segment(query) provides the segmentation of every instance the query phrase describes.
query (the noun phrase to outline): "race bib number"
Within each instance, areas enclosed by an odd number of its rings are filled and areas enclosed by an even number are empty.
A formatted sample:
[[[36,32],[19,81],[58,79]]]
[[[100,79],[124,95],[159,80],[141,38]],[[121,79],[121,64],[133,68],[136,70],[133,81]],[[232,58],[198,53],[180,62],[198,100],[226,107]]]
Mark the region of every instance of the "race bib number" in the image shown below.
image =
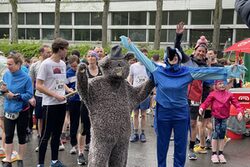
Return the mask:
[[[61,80],[56,80],[55,86],[55,90],[58,91],[65,89],[64,88],[64,82]]]
[[[4,114],[5,118],[12,120],[16,120],[19,116],[19,112],[17,113],[11,113],[5,112]]]

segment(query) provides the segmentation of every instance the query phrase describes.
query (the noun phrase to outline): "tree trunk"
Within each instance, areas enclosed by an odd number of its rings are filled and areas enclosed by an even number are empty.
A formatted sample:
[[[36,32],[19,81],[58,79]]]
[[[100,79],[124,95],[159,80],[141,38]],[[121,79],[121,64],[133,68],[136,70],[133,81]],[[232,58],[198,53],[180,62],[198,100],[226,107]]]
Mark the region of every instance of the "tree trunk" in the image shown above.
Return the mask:
[[[60,1],[62,0],[56,0],[55,3],[55,20],[54,18],[55,22],[54,37],[54,39],[59,37],[60,35]]]
[[[157,0],[156,4],[157,6],[155,22],[155,32],[154,45],[154,49],[156,50],[160,49],[161,32],[162,20],[162,12],[163,4],[163,0]]]
[[[107,24],[108,20],[108,14],[109,10],[110,0],[103,0],[104,4],[103,8],[102,23],[102,47],[106,47],[107,45],[107,32],[108,22]]]
[[[17,0],[10,0],[10,3],[12,8],[12,12],[11,25],[11,43],[18,43],[18,20],[17,5]]]
[[[214,18],[214,26],[213,35],[212,48],[217,51],[220,49],[220,27],[222,16],[223,9],[222,8],[222,0],[216,0],[214,15],[213,20]]]

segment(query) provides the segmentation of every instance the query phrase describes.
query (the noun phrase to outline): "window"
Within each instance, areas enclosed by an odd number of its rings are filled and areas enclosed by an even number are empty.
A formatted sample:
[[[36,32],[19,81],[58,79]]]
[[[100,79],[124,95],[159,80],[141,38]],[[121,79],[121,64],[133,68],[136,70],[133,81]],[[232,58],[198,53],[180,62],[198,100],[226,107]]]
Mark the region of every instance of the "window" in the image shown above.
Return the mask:
[[[102,13],[91,13],[91,25],[102,25]]]
[[[111,40],[112,41],[120,41],[120,38],[118,38],[122,35],[123,35],[127,36],[128,34],[128,30],[124,29],[114,29],[110,32],[112,33]]]
[[[47,40],[53,40],[54,34],[54,29],[42,29],[42,39]]]
[[[26,25],[39,25],[39,13],[26,13]]]
[[[39,29],[27,29],[27,39],[31,39],[35,40],[36,39],[40,39],[40,36]]]
[[[72,30],[70,29],[60,29],[60,37],[61,37],[67,40],[72,40]]]
[[[228,38],[232,39],[233,34],[233,30],[231,29],[221,29],[220,32],[220,43],[225,43],[228,39]]]
[[[162,14],[162,25],[168,25],[168,12],[167,11],[163,11]],[[149,25],[155,25],[156,12],[150,12],[150,16]]]
[[[24,19],[25,14],[23,13],[18,13],[18,24],[20,25],[24,25],[25,23],[25,17]]]
[[[236,42],[241,41],[239,40],[243,40],[250,36],[250,32],[249,29],[237,29],[236,32]]]
[[[145,42],[146,40],[146,30],[135,29],[131,29],[130,31],[129,29],[129,37],[130,37],[132,41]]]
[[[75,40],[80,41],[90,41],[90,29],[76,29],[75,32]]]
[[[146,12],[130,12],[129,26],[130,25],[146,25]]]
[[[54,25],[54,16],[55,18],[54,13],[42,13],[42,24],[45,25]]]
[[[187,24],[188,22],[188,11],[170,11],[169,14],[169,25],[175,25],[179,23],[181,21],[182,21]]]
[[[9,24],[9,14],[7,13],[0,13],[0,19],[1,17],[0,22],[0,24]]]
[[[150,12],[149,15],[150,19],[149,17],[149,25],[155,25],[156,12]]]
[[[26,39],[26,34],[25,36],[26,32],[25,34],[25,29],[21,28],[18,28],[18,38],[21,39]]]
[[[192,10],[191,24],[196,25],[207,25],[211,24],[211,11],[209,10],[194,10],[193,12]]]
[[[60,16],[60,24],[63,25],[72,25],[72,13],[61,13]]]
[[[224,9],[222,13],[222,17],[221,24],[233,24],[234,12],[234,10],[228,10]]]
[[[126,12],[121,12],[117,13],[119,12],[115,12],[113,13],[112,14],[112,25],[128,25],[128,13]]]
[[[75,25],[90,25],[90,14],[88,13],[75,13]]]
[[[102,30],[100,29],[92,29],[91,32],[91,41],[102,41]]]
[[[162,29],[161,32],[161,40],[159,41],[163,42],[167,42],[167,30],[166,29]],[[151,30],[153,29],[149,30],[149,42],[154,42],[155,36],[155,30]]]
[[[8,38],[9,36],[9,29],[7,28],[0,28],[0,39],[4,38]]]
[[[211,42],[212,41],[213,31],[214,30],[190,30],[190,44],[193,46],[195,46],[197,42],[197,41],[200,37],[200,36],[204,35],[205,36],[207,40]]]
[[[30,29],[19,28],[18,31],[18,38],[20,39],[24,39],[35,40],[40,39],[40,34],[39,29],[30,28]]]

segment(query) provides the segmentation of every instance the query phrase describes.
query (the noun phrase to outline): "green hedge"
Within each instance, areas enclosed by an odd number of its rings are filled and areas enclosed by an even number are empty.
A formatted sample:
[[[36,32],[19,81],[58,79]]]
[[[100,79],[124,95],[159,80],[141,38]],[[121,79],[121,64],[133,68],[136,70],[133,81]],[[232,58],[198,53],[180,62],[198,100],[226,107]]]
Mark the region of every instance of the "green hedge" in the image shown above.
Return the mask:
[[[23,54],[25,58],[31,58],[38,55],[39,49],[42,45],[42,43],[36,42],[20,42],[17,44],[10,44],[7,40],[3,40],[1,41],[0,42],[0,51],[4,52],[5,56],[6,55],[11,51],[15,51],[19,52]],[[87,51],[94,48],[95,47],[88,44],[82,44],[78,45],[70,45],[68,52],[69,55],[72,51],[73,50],[78,50],[81,54],[82,55],[86,55]],[[154,54],[159,54],[161,58],[162,59],[163,59],[164,53],[164,49],[156,50],[151,50],[148,45],[142,44],[138,44],[138,47],[141,48],[147,48],[149,51],[149,55],[150,59]],[[108,46],[104,48],[106,54],[110,53],[111,45]],[[189,56],[192,53],[193,49],[191,48],[185,51]],[[123,49],[123,54],[124,54],[128,51],[125,49]]]

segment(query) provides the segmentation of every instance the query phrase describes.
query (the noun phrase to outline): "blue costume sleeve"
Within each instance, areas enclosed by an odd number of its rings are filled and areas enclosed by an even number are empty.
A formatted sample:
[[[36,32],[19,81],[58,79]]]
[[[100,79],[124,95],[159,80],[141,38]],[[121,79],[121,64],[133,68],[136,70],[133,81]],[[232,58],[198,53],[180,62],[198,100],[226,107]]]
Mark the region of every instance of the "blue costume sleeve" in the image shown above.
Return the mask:
[[[241,65],[234,66],[232,65],[233,66],[221,67],[204,67],[200,68],[198,67],[194,68],[190,67],[189,68],[190,73],[193,78],[193,79],[198,80],[225,80],[228,78],[238,78],[244,73],[246,69],[245,66]]]
[[[156,70],[157,66],[148,58],[131,42],[128,42],[128,37],[124,36],[121,36],[120,39],[121,39],[121,43],[124,47],[130,51],[134,52],[137,59],[145,66],[147,70],[151,73]]]

